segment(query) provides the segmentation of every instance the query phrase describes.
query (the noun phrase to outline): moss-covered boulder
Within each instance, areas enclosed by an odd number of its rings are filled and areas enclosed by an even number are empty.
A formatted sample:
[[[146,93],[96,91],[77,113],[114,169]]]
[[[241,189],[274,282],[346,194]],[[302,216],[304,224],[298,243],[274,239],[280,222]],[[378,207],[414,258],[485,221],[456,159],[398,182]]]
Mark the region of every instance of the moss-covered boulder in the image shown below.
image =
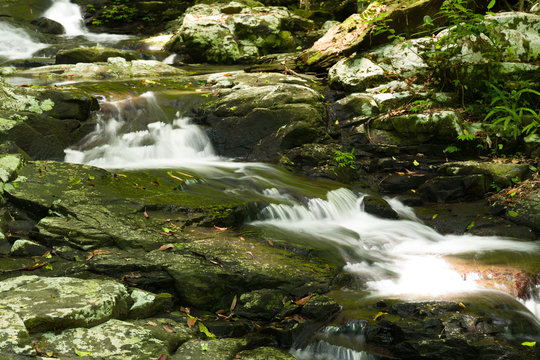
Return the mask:
[[[19,315],[8,307],[1,304],[0,309],[0,354],[10,354],[19,355],[36,356],[37,354],[32,344],[32,341],[23,321]]]
[[[113,281],[101,280],[84,280],[64,277],[50,278],[34,276],[21,276],[0,282],[0,290],[3,301],[3,305],[15,312],[23,321],[26,328],[30,332],[39,332],[80,326],[85,327],[96,325],[117,317],[121,318],[126,316],[128,311],[129,296],[124,285]]]
[[[238,353],[241,359],[248,360],[295,360],[296,358],[289,353],[285,351],[276,348],[270,347],[260,347],[255,349],[249,350],[244,350]]]
[[[169,354],[166,342],[154,336],[148,328],[119,320],[112,319],[104,323],[90,328],[77,328],[66,330],[60,333],[48,332],[41,335],[37,342],[40,349],[45,352],[50,352],[61,358],[76,358],[82,356],[92,359],[107,359],[118,360],[125,359],[144,360]]]
[[[489,181],[501,188],[508,187],[523,181],[529,173],[529,165],[527,164],[499,163],[489,162],[466,161],[462,162],[453,162],[442,164],[439,169],[439,173],[446,175],[463,175],[480,174],[487,175]]]
[[[294,15],[283,7],[264,7],[260,3],[232,2],[228,3],[200,4],[190,7],[183,16],[183,21],[177,33],[167,45],[167,50],[181,54],[195,62],[203,61],[217,63],[226,63],[249,62],[264,54],[293,51],[301,42],[299,38],[313,23]]]
[[[289,84],[280,84],[276,86],[264,86],[237,90],[220,98],[215,102],[207,107],[205,121],[211,128],[209,132],[210,137],[218,153],[228,156],[247,158],[255,160],[276,160],[279,152],[309,143],[314,142],[323,137],[326,121],[326,113],[321,95],[309,87]]]
[[[111,48],[91,47],[93,48],[79,48],[59,50],[56,55],[55,62],[57,64],[71,64],[84,63],[107,62],[108,58],[115,57],[123,58],[128,61],[137,60],[140,58],[139,54],[135,51],[123,50]]]
[[[116,79],[140,77],[145,78],[153,78],[161,76],[178,75],[185,75],[184,71],[155,60],[136,60],[128,61],[121,57],[108,57],[107,62],[89,63],[82,63],[62,65],[52,65],[26,70],[20,73],[28,76],[42,78],[49,80],[98,79]]]
[[[171,358],[171,360],[189,360],[202,359],[206,357],[217,360],[229,360],[234,359],[237,353],[249,347],[249,341],[245,339],[224,338],[226,339],[206,340],[192,340],[187,342],[180,346],[176,352]]]

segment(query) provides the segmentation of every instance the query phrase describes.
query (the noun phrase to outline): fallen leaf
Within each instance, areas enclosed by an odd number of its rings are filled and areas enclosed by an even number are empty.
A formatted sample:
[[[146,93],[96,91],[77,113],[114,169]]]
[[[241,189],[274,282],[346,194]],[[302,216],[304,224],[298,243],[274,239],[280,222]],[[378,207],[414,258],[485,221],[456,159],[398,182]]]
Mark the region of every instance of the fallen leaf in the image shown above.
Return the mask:
[[[438,215],[439,214],[435,214],[432,216],[432,220],[436,219]]]
[[[214,226],[215,231],[223,231],[228,229],[228,227],[219,227],[215,225]]]
[[[464,308],[465,310],[466,306],[463,302],[459,302],[458,305],[463,308]]]
[[[156,181],[152,181],[152,183],[151,181],[152,185],[157,186],[159,186],[159,183]]]
[[[145,207],[144,212],[143,214],[145,218],[149,218],[149,216],[146,209]]]
[[[95,250],[89,251],[89,255],[86,258],[86,260],[89,260],[93,258],[94,256],[99,255],[106,255],[111,254],[111,252],[104,250],[96,249],[98,250]]]
[[[230,309],[231,313],[235,308],[237,303],[237,296],[235,295],[233,299],[231,304]]]
[[[157,326],[158,324],[152,321],[148,321],[147,324],[153,326]]]
[[[162,326],[165,331],[169,333],[174,333],[176,332],[171,329],[165,326]]]
[[[314,295],[312,294],[309,295],[303,298],[299,299],[294,302],[296,305],[301,306],[305,305],[309,299]]]
[[[245,241],[245,238],[241,236],[238,238],[243,241]]]
[[[91,353],[92,352],[82,351],[81,351],[75,348],[74,351],[77,356],[81,357],[85,357],[90,355]]]
[[[218,316],[220,315],[228,312],[229,311],[224,309],[220,309],[215,312]]]
[[[384,312],[380,312],[378,313],[377,313],[373,319],[376,321],[380,318],[385,315],[388,315],[388,313]]]
[[[47,262],[43,262],[45,263],[40,263],[32,265],[33,266],[29,266],[24,270],[30,270],[28,271],[34,270],[45,266],[49,263]]]
[[[187,324],[189,328],[192,328],[195,324],[197,322],[197,318],[193,317],[187,319]]]
[[[175,246],[175,245],[171,243],[170,243],[163,245],[157,250],[162,251],[176,247]]]
[[[168,359],[168,355],[166,354],[161,354],[158,358],[157,360],[166,360]]]
[[[245,253],[251,257],[253,260],[254,256],[253,253],[250,251],[246,251]]]
[[[194,178],[194,176],[178,171],[174,171],[179,174],[190,178]]]
[[[190,313],[190,308],[181,306],[180,309],[180,311],[189,315]]]
[[[521,345],[530,347],[534,347],[536,345],[536,341],[532,342],[522,342]]]
[[[270,246],[274,246],[274,242],[272,240],[268,240],[267,242]]]

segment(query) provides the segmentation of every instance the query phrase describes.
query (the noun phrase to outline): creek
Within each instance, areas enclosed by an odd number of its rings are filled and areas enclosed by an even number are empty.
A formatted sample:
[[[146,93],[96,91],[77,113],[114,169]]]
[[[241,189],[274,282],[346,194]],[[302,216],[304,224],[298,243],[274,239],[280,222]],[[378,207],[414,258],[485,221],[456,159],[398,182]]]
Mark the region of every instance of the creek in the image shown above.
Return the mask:
[[[434,301],[451,299],[460,302],[470,300],[502,303],[510,309],[534,320],[540,330],[540,288],[531,288],[528,300],[517,300],[499,291],[483,289],[478,274],[457,272],[455,262],[481,262],[492,254],[510,259],[534,262],[540,249],[539,243],[506,238],[465,235],[441,235],[418,219],[413,209],[392,198],[386,199],[399,216],[398,220],[382,219],[364,211],[363,199],[367,195],[330,181],[307,179],[270,164],[241,162],[217,154],[203,128],[192,123],[186,115],[188,108],[199,105],[189,100],[193,95],[187,91],[173,96],[164,89],[135,95],[119,95],[99,94],[101,110],[94,115],[95,129],[80,142],[66,149],[65,161],[124,171],[143,169],[172,169],[195,174],[211,186],[228,189],[224,195],[233,198],[248,196],[264,199],[267,204],[254,219],[247,219],[245,226],[263,229],[267,240],[291,245],[304,244],[341,256],[347,263],[344,270],[357,279],[354,286],[334,291],[330,294],[346,307],[333,324],[319,330],[311,340],[306,340],[291,352],[300,359],[374,359],[362,347],[364,323],[355,321],[356,315],[369,299],[398,299],[402,301]],[[67,0],[59,0],[43,15],[62,23],[66,30],[64,41],[77,42],[80,36],[97,43],[121,41],[125,36],[93,34],[85,30],[79,9]],[[28,58],[48,45],[33,39],[23,30],[0,22],[0,57],[11,59]],[[349,337],[350,345],[344,345],[343,337]]]

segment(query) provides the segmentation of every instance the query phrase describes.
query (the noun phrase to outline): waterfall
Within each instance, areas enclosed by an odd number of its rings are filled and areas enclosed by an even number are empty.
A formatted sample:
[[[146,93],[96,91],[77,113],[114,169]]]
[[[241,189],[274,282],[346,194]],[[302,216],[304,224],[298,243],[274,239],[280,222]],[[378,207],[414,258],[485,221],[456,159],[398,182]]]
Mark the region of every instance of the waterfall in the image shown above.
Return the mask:
[[[138,97],[114,101],[101,100],[101,107],[105,110],[97,115],[97,125],[95,130],[91,133],[76,147],[65,150],[66,154],[65,161],[92,165],[104,168],[122,168],[126,169],[149,168],[169,168],[191,164],[198,164],[219,160],[207,136],[202,129],[191,123],[189,118],[177,116],[170,122],[158,104],[154,93],[148,92]]]
[[[121,40],[131,38],[131,36],[127,35],[96,33],[89,32],[84,23],[80,7],[69,0],[54,0],[52,5],[43,15],[43,16],[58,22],[65,28],[65,36],[71,37],[74,36],[82,36],[91,41],[111,43],[114,43]]]
[[[52,6],[42,15],[63,25],[66,35],[71,36],[86,35],[88,31],[85,26],[79,6],[69,1],[71,0],[55,0],[52,5]]]
[[[10,60],[29,58],[36,52],[47,47],[47,45],[36,41],[30,37],[30,35],[25,30],[13,26],[7,23],[0,22],[0,61],[3,58]]]
[[[471,290],[477,288],[473,278],[469,276],[466,280],[445,261],[444,256],[500,250],[526,253],[540,250],[538,243],[516,241],[498,237],[484,237],[469,235],[442,235],[419,221],[400,203],[393,201],[389,202],[403,218],[399,221],[379,218],[363,211],[362,203],[363,195],[357,195],[347,189],[342,188],[328,192],[326,200],[316,198],[307,200],[306,204],[270,204],[261,211],[260,219],[252,224],[259,226],[286,230],[292,238],[299,235],[313,240],[332,244],[339,249],[347,249],[346,254],[348,262],[345,270],[369,279],[366,284],[368,289],[380,295],[428,295],[435,296],[448,293]]]

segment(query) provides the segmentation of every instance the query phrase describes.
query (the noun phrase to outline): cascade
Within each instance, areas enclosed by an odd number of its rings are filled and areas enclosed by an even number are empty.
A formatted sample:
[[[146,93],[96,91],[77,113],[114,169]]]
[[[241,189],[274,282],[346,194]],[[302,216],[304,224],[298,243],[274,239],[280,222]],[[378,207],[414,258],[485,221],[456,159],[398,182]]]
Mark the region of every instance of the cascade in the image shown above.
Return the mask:
[[[31,36],[24,30],[0,21],[0,61],[3,59],[12,60],[29,58],[36,52],[48,46],[31,38]]]
[[[54,0],[52,5],[43,15],[43,16],[58,22],[65,28],[65,36],[71,37],[76,36],[82,36],[91,41],[113,43],[125,39],[132,38],[128,35],[124,35],[101,33],[91,33],[85,26],[80,7],[69,0]]]

